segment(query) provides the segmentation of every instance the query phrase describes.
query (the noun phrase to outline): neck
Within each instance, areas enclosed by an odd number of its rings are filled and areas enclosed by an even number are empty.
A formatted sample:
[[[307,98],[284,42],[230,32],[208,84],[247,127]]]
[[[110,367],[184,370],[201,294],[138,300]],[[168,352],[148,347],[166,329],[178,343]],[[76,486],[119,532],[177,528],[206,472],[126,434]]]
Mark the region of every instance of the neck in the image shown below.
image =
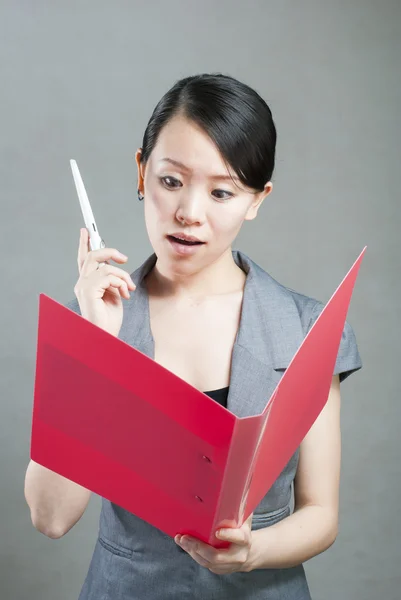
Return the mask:
[[[148,291],[154,295],[181,298],[214,296],[236,292],[243,289],[246,278],[246,274],[238,267],[233,258],[230,247],[226,252],[209,265],[189,274],[173,272],[158,259],[146,279]]]

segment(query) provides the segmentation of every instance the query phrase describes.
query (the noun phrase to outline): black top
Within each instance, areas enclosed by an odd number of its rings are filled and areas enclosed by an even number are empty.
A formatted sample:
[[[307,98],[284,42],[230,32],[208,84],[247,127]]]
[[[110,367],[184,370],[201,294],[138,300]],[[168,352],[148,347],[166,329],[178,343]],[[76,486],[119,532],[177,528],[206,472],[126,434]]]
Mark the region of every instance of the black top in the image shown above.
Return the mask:
[[[226,408],[227,408],[227,401],[229,389],[229,387],[224,387],[226,388],[222,388],[215,390],[209,391],[204,393],[213,399]]]

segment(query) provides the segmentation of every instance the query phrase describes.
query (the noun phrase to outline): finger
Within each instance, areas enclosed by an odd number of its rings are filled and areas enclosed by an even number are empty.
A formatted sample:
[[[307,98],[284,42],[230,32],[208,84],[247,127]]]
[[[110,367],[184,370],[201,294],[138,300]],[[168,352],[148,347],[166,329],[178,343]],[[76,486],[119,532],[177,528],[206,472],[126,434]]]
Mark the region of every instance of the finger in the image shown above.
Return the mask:
[[[200,555],[194,551],[187,552],[193,559],[195,561],[201,566],[209,569],[214,566],[210,563],[210,562],[206,560]]]
[[[233,572],[238,570],[238,568],[242,563],[242,561],[238,559],[238,554],[233,553],[234,551],[234,546],[230,549],[221,551],[217,550],[210,546],[194,538],[182,536],[180,541],[180,536],[176,536],[175,541],[199,564],[214,573],[219,574],[224,574]]]
[[[204,557],[200,552],[196,552],[195,550],[191,550],[189,553],[194,560],[203,567],[208,568],[212,572],[216,574],[225,574],[234,572],[238,570],[238,566],[242,563],[232,562],[227,555],[215,555],[213,562]]]
[[[241,546],[247,546],[250,541],[250,529],[247,523],[240,528],[223,528],[216,532],[216,537],[221,540],[229,542]]]
[[[208,567],[210,571],[211,572],[217,575],[221,575],[234,573],[238,570],[234,565],[234,567],[230,565],[227,565],[223,567],[216,567],[214,566]]]
[[[102,278],[96,280],[96,285],[97,293],[95,294],[98,299],[102,298],[106,291],[117,294],[129,300],[130,296],[126,281],[121,278],[114,275],[107,274],[100,277]]]
[[[110,287],[112,287],[119,290],[121,296],[129,300],[130,296],[127,284],[125,280],[112,274],[108,274],[104,279],[101,285],[104,291]]]
[[[121,264],[127,262],[127,257],[114,248],[103,248],[98,250],[93,251],[89,251],[83,264],[81,270],[83,275],[88,275],[94,271],[98,269],[99,264],[107,264],[110,259],[116,262]]]
[[[101,249],[90,251],[90,259],[98,263],[106,262],[112,260],[117,263],[121,264],[127,261],[128,257],[119,251],[115,248],[101,248]]]
[[[213,566],[212,562],[204,557],[197,550],[197,546],[196,542],[190,543],[184,539],[183,539],[182,543],[178,541],[180,536],[176,536],[175,540],[177,544],[191,556],[197,563],[206,568],[209,568]]]
[[[89,245],[89,236],[88,232],[86,228],[80,228],[80,234],[77,259],[79,274],[81,271],[84,263],[90,250]]]
[[[114,275],[118,277],[122,278],[126,281],[128,290],[129,289],[133,291],[137,288],[133,281],[130,275],[124,270],[109,264],[107,264],[97,269],[101,274],[107,274]]]
[[[194,557],[199,556],[205,561],[211,564],[215,562],[218,556],[221,558],[220,553],[216,549],[209,545],[195,538],[185,537],[187,536],[182,536],[179,545],[186,551]]]

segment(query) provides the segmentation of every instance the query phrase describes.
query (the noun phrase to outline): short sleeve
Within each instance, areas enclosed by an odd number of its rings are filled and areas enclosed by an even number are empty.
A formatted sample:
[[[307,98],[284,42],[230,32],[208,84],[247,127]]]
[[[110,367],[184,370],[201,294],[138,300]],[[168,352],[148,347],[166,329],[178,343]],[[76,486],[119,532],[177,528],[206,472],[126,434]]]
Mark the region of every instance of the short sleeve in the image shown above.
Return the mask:
[[[342,334],[339,350],[333,375],[340,375],[340,382],[344,381],[351,374],[362,368],[362,363],[357,344],[356,338],[353,330],[350,324],[346,321]],[[308,332],[324,308],[324,304],[320,302],[316,302],[312,310],[312,314],[309,323]]]

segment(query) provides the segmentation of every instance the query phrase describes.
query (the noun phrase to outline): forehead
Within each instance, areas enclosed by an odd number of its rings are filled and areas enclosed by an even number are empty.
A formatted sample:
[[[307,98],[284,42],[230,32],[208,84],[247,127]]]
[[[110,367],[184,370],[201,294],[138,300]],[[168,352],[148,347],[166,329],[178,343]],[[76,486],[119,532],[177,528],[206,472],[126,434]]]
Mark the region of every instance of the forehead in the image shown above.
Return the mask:
[[[229,175],[235,175],[233,171],[227,167],[222,156],[212,140],[198,125],[186,118],[177,116],[170,120],[161,131],[157,142],[151,156],[153,164],[158,168],[170,164],[162,160],[167,157],[183,164],[190,170],[194,172],[211,173],[215,173]]]

